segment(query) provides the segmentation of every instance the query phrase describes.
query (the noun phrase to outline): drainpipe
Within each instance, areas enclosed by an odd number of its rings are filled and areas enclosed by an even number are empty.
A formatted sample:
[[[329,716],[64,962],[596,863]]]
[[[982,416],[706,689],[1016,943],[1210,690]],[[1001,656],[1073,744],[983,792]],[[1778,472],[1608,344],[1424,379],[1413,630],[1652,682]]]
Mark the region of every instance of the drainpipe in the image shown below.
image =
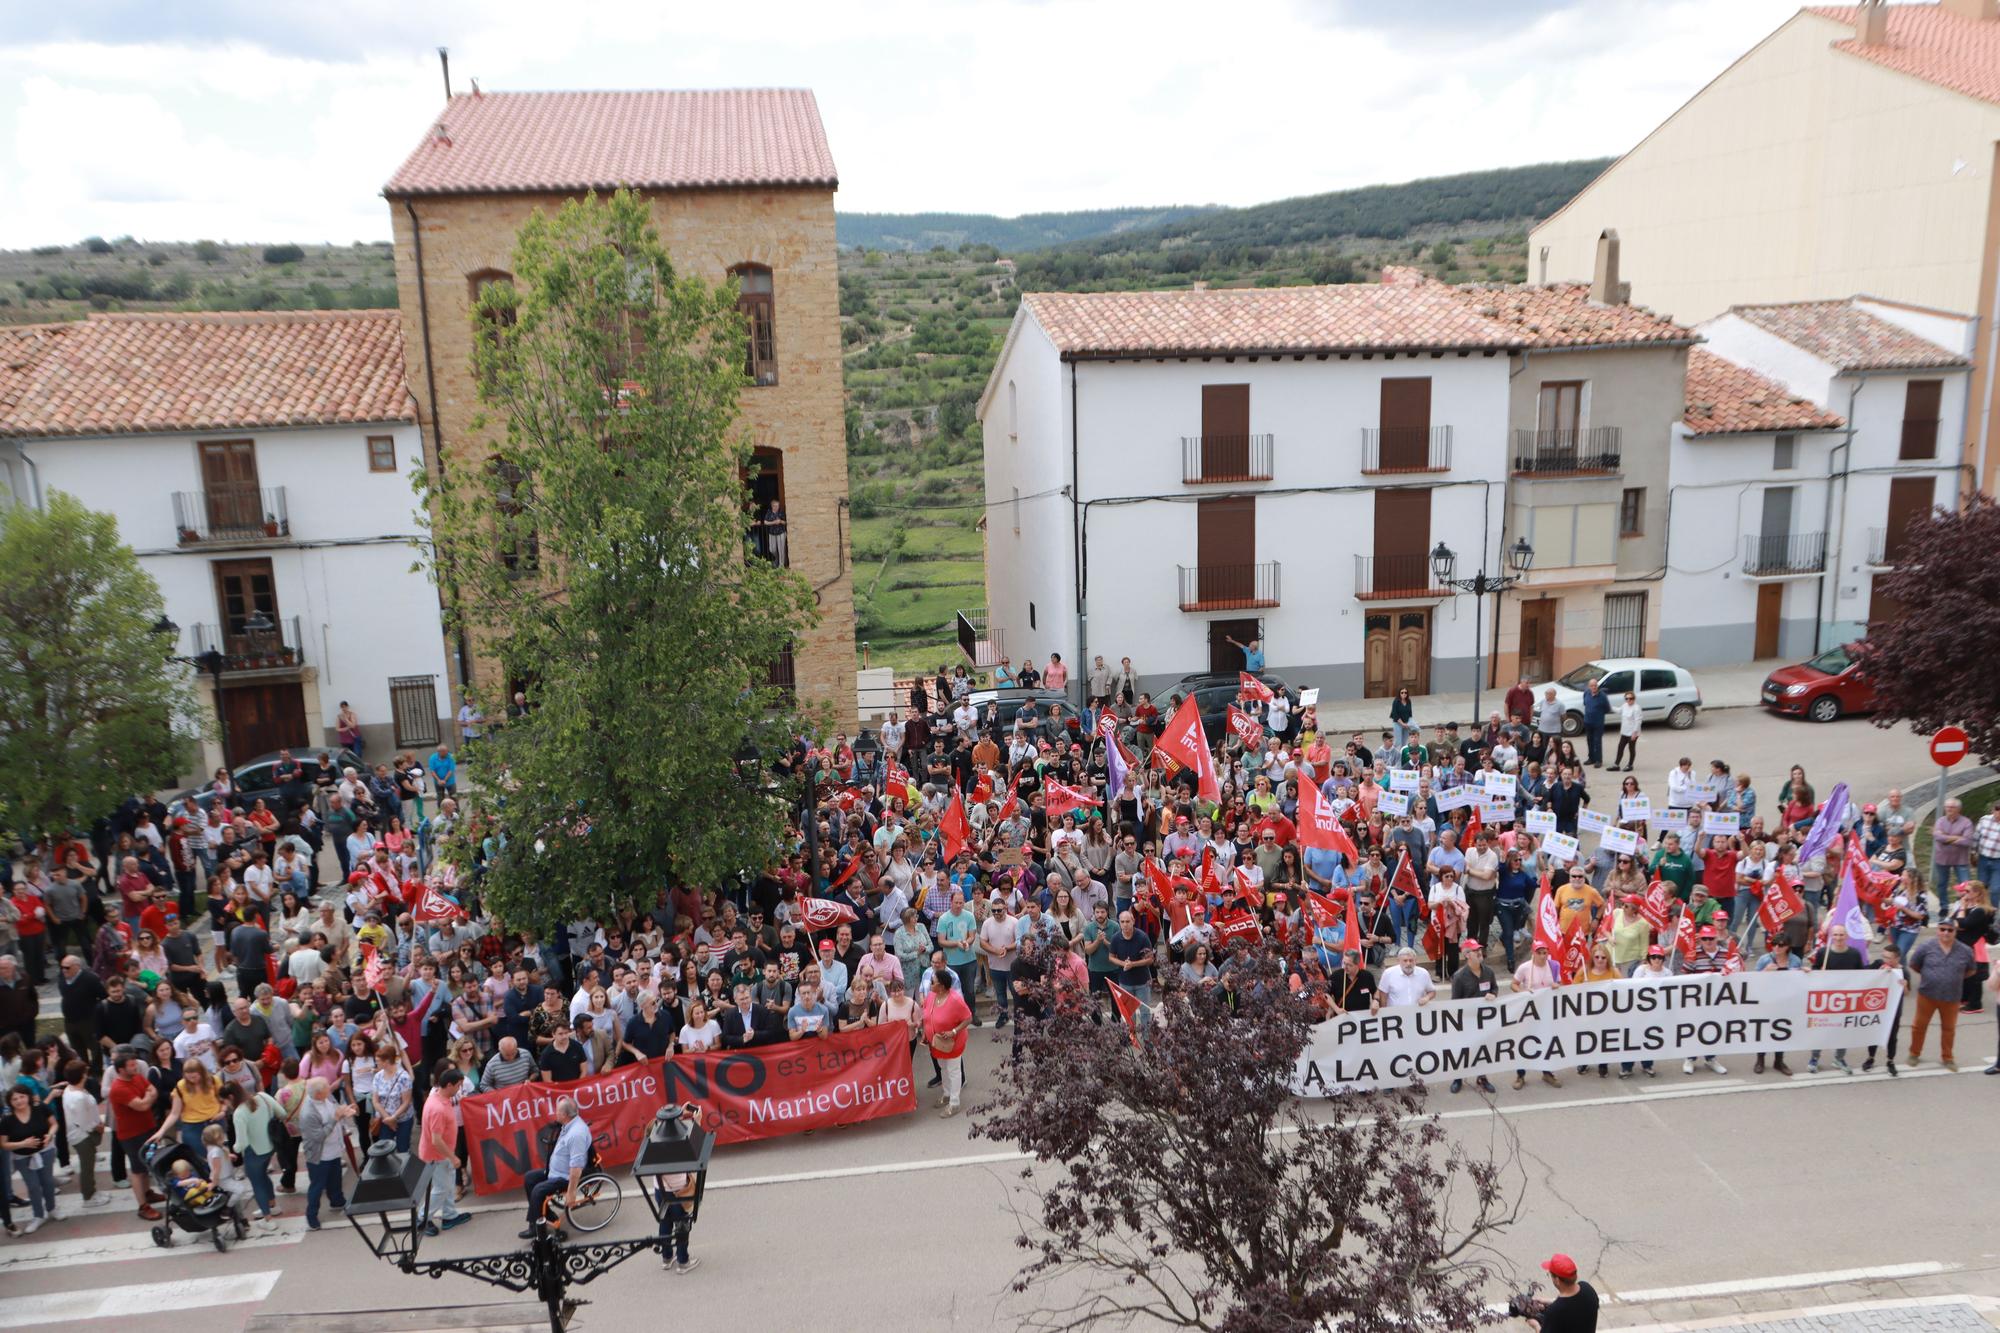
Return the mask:
[[[405,196],[403,204],[412,229],[413,253],[418,288],[420,324],[432,433],[433,447],[427,465],[435,485],[443,467],[444,438],[435,375],[420,224],[412,198]],[[455,630],[453,646],[457,660],[461,690],[469,689],[472,681],[469,644],[464,628],[461,623]],[[441,578],[438,584],[438,598],[441,614],[446,610],[445,589]]]
[[[1822,532],[1835,530],[1834,503],[1833,498],[1836,479],[1840,486],[1842,499],[1838,518],[1837,537],[1824,558],[1832,567],[1832,577],[1836,606],[1840,573],[1839,562],[1844,553],[1845,502],[1847,490],[1847,468],[1851,463],[1851,449],[1854,432],[1854,406],[1866,376],[1857,376],[1850,389],[1846,415],[1847,425],[1841,441],[1830,451]],[[1816,657],[1823,649],[1824,628],[1830,613],[1826,605],[1828,572],[1822,571],[1816,593],[1816,609],[1813,653]],[[1842,454],[1841,468],[1836,469],[1833,458]]]
[[[1080,683],[1087,674],[1087,611],[1085,593],[1087,578],[1087,564],[1081,520],[1079,468],[1080,457],[1077,373],[1077,362],[1069,363],[1071,410],[1071,480],[1069,490],[1072,518],[1072,550],[1077,563],[1076,584],[1076,660],[1072,665],[1072,673]]]

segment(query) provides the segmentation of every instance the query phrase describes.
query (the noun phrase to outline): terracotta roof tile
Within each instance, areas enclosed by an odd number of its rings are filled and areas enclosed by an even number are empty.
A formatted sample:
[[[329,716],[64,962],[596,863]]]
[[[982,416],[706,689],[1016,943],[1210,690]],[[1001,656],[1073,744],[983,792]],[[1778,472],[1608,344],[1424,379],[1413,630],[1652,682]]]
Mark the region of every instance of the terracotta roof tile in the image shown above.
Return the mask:
[[[1894,4],[1887,6],[1887,42],[1866,45],[1850,37],[1831,44],[1838,50],[1982,101],[2000,103],[2000,23],[1964,18],[1946,11],[1939,4]],[[1811,7],[1808,12],[1851,26],[1857,21],[1855,7]]]
[[[0,335],[0,435],[24,438],[165,432],[416,420],[406,383],[400,315],[394,310],[324,312],[99,314],[79,322],[20,327]]]
[[[1395,285],[1429,287],[1452,294],[1476,314],[1512,329],[1526,347],[1537,348],[1690,344],[1700,341],[1699,334],[1639,305],[1601,305],[1590,301],[1588,284],[1573,283],[1544,285],[1487,283],[1447,285],[1411,268],[1392,266],[1383,270],[1383,282]]]
[[[599,92],[526,92],[455,95],[384,189],[388,195],[607,190],[623,185],[644,189],[685,189],[736,186],[837,186],[837,174],[812,92],[806,90],[750,90]]]
[[[1843,371],[1968,367],[1967,359],[1893,323],[1858,308],[1851,300],[1734,306],[1730,311],[1749,323]]]
[[[1685,425],[1695,435],[1836,429],[1845,425],[1844,419],[1797,395],[1778,382],[1699,347],[1690,350],[1685,381]]]
[[[1118,355],[1350,351],[1431,348],[1511,348],[1520,344],[1513,332],[1475,314],[1445,292],[1381,284],[1091,293],[1031,293],[1022,298],[1027,309],[1064,355]]]

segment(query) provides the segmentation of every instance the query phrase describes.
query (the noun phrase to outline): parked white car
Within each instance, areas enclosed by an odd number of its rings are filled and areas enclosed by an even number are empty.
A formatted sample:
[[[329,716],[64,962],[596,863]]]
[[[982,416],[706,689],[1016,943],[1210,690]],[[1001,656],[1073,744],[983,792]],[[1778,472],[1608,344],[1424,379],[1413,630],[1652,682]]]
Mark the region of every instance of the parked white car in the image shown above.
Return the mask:
[[[1534,687],[1537,706],[1552,685],[1564,710],[1563,729],[1565,735],[1580,735],[1584,729],[1583,710],[1584,688],[1594,678],[1608,699],[1607,730],[1615,734],[1624,693],[1635,692],[1644,722],[1663,722],[1677,730],[1693,726],[1703,702],[1695,677],[1686,669],[1662,659],[1621,658],[1594,660],[1579,666],[1558,680]]]

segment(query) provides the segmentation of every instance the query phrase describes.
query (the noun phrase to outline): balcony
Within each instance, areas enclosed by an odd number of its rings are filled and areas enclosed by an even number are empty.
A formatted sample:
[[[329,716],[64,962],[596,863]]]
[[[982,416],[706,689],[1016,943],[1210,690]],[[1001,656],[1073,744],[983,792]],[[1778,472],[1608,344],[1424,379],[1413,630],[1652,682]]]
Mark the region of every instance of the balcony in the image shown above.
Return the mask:
[[[1204,611],[1275,608],[1279,605],[1279,566],[1277,561],[1237,565],[1179,566],[1179,607],[1184,611]]]
[[[246,485],[213,487],[202,490],[172,493],[179,546],[183,547],[222,543],[262,542],[290,538],[285,487],[260,488]]]
[[[957,642],[969,666],[975,669],[986,669],[997,665],[1005,654],[1003,630],[989,625],[987,614],[983,612],[967,612],[961,610],[954,616]]]
[[[1516,431],[1516,445],[1512,471],[1514,475],[1540,478],[1615,475],[1620,471],[1621,429],[1613,425],[1582,429],[1520,429]]]
[[[1748,579],[1773,580],[1819,575],[1825,571],[1825,532],[1745,536],[1742,573]]]
[[[1450,595],[1450,590],[1437,585],[1428,554],[1382,556],[1356,555],[1355,597],[1362,601],[1430,599],[1440,599]]]
[[[1217,484],[1270,481],[1273,476],[1275,442],[1272,434],[1256,435],[1207,435],[1182,437],[1183,484]]]
[[[276,621],[270,629],[258,632],[212,624],[198,624],[192,627],[193,656],[199,659],[211,651],[219,652],[224,672],[293,670],[303,665],[299,617]]]
[[[1366,475],[1384,475],[1443,472],[1449,470],[1451,458],[1452,427],[1448,426],[1362,428],[1363,458],[1361,471]]]

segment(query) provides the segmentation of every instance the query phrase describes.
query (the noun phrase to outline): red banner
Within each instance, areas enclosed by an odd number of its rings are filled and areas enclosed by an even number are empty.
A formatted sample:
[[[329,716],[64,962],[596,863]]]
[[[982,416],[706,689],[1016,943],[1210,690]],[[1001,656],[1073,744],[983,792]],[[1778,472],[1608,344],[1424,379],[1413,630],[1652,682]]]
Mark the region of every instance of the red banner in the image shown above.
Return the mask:
[[[602,1075],[561,1083],[536,1083],[465,1097],[460,1105],[476,1193],[487,1194],[521,1187],[527,1172],[545,1165],[535,1139],[542,1126],[554,1122],[557,1098],[572,1095],[593,1135],[599,1162],[610,1168],[633,1162],[658,1109],[664,1104],[699,1103],[720,1144],[749,1141],[897,1115],[917,1109],[909,1046],[898,1029],[863,1029],[810,1040],[737,1050],[683,1055],[621,1067]]]

